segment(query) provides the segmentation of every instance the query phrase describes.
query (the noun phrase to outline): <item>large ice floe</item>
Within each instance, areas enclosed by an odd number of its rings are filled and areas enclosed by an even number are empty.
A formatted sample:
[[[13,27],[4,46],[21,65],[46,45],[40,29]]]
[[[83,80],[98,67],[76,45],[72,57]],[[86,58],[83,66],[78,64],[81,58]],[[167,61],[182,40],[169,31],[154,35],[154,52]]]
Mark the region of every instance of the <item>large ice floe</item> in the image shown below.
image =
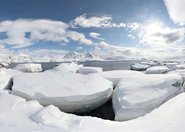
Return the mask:
[[[108,80],[112,82],[115,87],[121,79],[125,77],[129,77],[128,78],[133,76],[137,76],[144,75],[144,73],[136,71],[126,70],[114,70],[112,71],[107,71],[99,73],[95,73],[95,75],[98,75],[103,77]]]
[[[170,70],[168,67],[164,66],[154,66],[150,68],[149,67],[146,71],[146,74],[163,74],[169,72]]]
[[[81,67],[78,72],[78,73],[83,74],[87,75],[86,74],[94,73],[98,73],[103,71],[104,70],[100,67]]]
[[[14,77],[14,84],[12,88],[12,94],[18,95],[30,100],[34,99],[39,101],[42,105],[47,105],[52,104],[67,112],[82,112],[90,110],[95,108],[101,105],[107,101],[111,96],[112,94],[113,87],[111,82],[99,76],[95,75],[84,75],[73,73],[61,73],[50,71],[51,72],[37,73],[27,73],[20,75]]]
[[[27,63],[25,64],[18,64],[14,69],[19,71],[26,72],[31,72],[29,73],[36,72],[41,72],[42,71],[42,67],[41,64]]]
[[[122,131],[129,132],[172,132],[176,131],[180,132],[184,132],[185,128],[184,121],[185,123],[185,116],[184,112],[185,106],[185,92],[179,95],[168,101],[150,113],[142,117],[133,120],[122,122],[117,122],[105,120],[100,119],[92,117],[81,117],[70,114],[65,113],[61,111],[56,107],[51,105],[46,107],[41,106],[37,101],[27,101],[20,97],[8,94],[0,94],[0,106],[4,106],[0,108],[0,131],[3,132],[95,132],[93,131],[102,132],[124,132]]]
[[[119,121],[123,121],[133,119],[142,116],[156,108],[169,99],[184,91],[183,90],[182,85],[183,81],[181,76],[177,74],[158,74],[144,75],[146,74],[140,75],[136,75],[135,73],[135,76],[127,76],[125,75],[119,83],[114,91],[113,96],[113,108],[115,112],[115,120]]]

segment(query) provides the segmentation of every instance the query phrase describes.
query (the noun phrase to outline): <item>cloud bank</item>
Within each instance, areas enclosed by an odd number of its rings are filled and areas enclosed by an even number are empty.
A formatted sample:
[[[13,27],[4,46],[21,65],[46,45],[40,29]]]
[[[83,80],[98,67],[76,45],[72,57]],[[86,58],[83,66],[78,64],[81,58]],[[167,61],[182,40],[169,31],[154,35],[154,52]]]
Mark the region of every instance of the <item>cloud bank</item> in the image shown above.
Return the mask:
[[[182,25],[185,25],[185,15],[184,11],[185,13],[185,7],[184,9],[185,5],[185,0],[164,0],[164,2],[166,6],[170,17],[173,21]]]
[[[1,34],[5,34],[5,38],[0,38],[0,43],[6,44],[12,46],[13,48],[17,48],[26,47],[31,45],[36,42],[41,41],[47,41],[60,42],[67,43],[71,41],[76,41],[83,44],[88,45],[92,44],[92,41],[86,38],[84,34],[73,31],[70,30],[68,24],[65,23],[61,21],[47,20],[42,19],[38,20],[26,19],[17,19],[19,20],[9,21],[4,21],[0,22],[0,36]]]

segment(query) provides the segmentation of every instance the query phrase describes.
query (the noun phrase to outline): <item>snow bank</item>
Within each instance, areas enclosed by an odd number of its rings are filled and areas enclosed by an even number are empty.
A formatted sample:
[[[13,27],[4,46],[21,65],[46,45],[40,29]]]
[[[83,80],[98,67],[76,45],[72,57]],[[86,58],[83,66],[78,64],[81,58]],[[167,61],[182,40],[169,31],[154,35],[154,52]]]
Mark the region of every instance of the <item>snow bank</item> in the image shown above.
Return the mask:
[[[19,71],[26,72],[41,72],[42,71],[42,67],[41,64],[27,63],[25,64],[18,64],[14,69]]]
[[[144,71],[149,68],[152,67],[146,64],[135,63],[131,65],[130,68],[132,70],[140,71]]]
[[[103,104],[104,103],[111,97],[112,93],[113,87],[111,82],[101,77],[94,75],[84,75],[72,73],[66,73],[65,76],[60,74],[61,73],[53,72],[45,72],[43,73],[36,73],[24,74],[17,76],[14,77],[14,84],[12,88],[12,94],[18,95],[23,97],[29,100],[33,99],[37,100],[43,105],[48,105],[53,104],[58,107],[64,111],[69,112],[81,112],[90,110],[95,108]]]
[[[78,73],[83,74],[97,73],[101,72],[104,70],[100,67],[81,67],[78,72]]]
[[[61,64],[53,69],[52,70],[52,71],[63,72],[70,72],[75,73],[79,71],[79,69],[83,67],[83,65],[79,65],[75,63],[61,63]]]
[[[98,75],[103,77],[108,80],[112,82],[115,87],[122,78],[135,76],[144,75],[144,73],[136,71],[126,70],[114,70],[112,71],[106,71],[101,73],[97,73],[94,75]]]
[[[155,66],[150,68],[149,68],[146,70],[146,74],[163,74],[169,72],[170,70],[168,67],[164,66]]]
[[[185,116],[184,112],[185,106],[185,92],[179,95],[168,101],[150,113],[142,117],[133,120],[122,122],[117,122],[105,120],[100,119],[91,117],[81,117],[66,113],[62,112],[57,108],[53,106],[42,107],[35,101],[26,101],[22,98],[13,95],[7,94],[0,94],[0,106],[4,106],[0,108],[0,131],[3,132],[7,131],[8,132],[92,132],[96,131],[103,132],[124,132],[122,131],[129,132],[172,132],[176,131],[180,132],[184,132],[185,128],[184,121],[185,123]]]
[[[142,75],[136,76],[138,75],[126,77],[121,80],[118,85],[114,91],[113,96],[113,108],[115,112],[115,120],[120,121],[128,120],[136,118],[140,116],[142,116],[151,111],[163,103],[167,100],[175,96],[183,91],[182,84],[183,82],[181,77],[177,74],[154,74],[150,75]]]

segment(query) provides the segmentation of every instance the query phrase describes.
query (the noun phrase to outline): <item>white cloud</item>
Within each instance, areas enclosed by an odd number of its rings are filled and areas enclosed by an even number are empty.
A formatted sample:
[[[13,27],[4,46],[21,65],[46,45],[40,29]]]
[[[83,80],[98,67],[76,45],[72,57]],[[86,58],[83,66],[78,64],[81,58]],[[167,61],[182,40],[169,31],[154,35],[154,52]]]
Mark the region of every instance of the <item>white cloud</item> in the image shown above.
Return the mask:
[[[185,60],[184,58],[185,54],[185,47],[183,46],[168,47],[164,48],[156,48],[144,47],[130,47],[118,46],[106,43],[106,42],[103,41],[95,45],[95,48],[94,53],[98,55],[103,58],[107,58],[111,57],[113,58],[119,56],[117,57],[123,56],[123,58],[132,59],[145,58],[149,59],[164,60],[177,60],[177,59],[181,60]]]
[[[86,28],[92,27],[101,28],[110,27],[112,19],[110,16],[108,16],[94,17],[96,16],[87,18],[86,14],[84,14],[80,16],[76,18],[75,17],[74,24],[76,26],[80,26]]]
[[[95,16],[87,17],[87,15],[85,14],[82,15],[77,17],[71,22],[71,26],[74,27],[78,26],[76,27],[91,28],[127,28],[131,30],[135,30],[139,28],[139,24],[134,22],[132,23],[126,23],[120,22],[122,23],[117,23],[113,22],[112,17],[110,16],[105,15],[103,16]]]
[[[101,34],[100,33],[92,32],[88,34],[90,35],[89,36],[96,39],[103,40],[105,40],[99,36],[101,36]]]
[[[0,39],[0,42],[5,44],[5,43],[14,47],[15,48],[25,47],[31,45],[35,42],[40,41],[50,41],[67,43],[71,40],[76,41],[78,41],[83,44],[88,44],[86,45],[92,44],[92,41],[88,39],[84,36],[84,34],[73,31],[70,31],[69,28],[68,24],[65,23],[61,21],[46,20],[42,19],[38,20],[26,19],[17,19],[19,20],[9,21],[4,21],[0,22],[0,33],[6,33],[8,38]],[[26,33],[30,35],[26,36]]]
[[[158,21],[152,21],[148,23],[143,25],[140,29],[139,35],[140,41],[141,44],[148,45],[152,47],[160,47],[169,46],[173,46],[178,44],[184,40],[184,36],[185,32],[184,28],[172,28],[165,26],[162,22]]]
[[[67,38],[68,36],[71,40],[76,41],[78,41],[83,44],[90,45],[92,44],[92,41],[86,38],[84,34],[73,31],[68,31],[67,34]]]
[[[183,25],[185,24],[185,15],[184,11],[185,13],[185,7],[184,9],[185,5],[185,0],[164,0],[164,2],[166,6],[171,19],[175,22],[180,24]]]

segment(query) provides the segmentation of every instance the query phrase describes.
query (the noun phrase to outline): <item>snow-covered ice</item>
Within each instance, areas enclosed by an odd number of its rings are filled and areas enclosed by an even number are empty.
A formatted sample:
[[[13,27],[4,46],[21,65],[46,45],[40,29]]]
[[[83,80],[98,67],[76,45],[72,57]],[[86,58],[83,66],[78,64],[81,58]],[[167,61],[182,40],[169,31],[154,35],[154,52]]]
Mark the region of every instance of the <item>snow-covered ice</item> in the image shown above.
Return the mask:
[[[181,75],[184,81],[185,81],[185,69],[179,69],[172,71],[168,72],[168,74],[174,74],[175,73]]]
[[[6,68],[10,66],[8,65],[10,64],[4,62],[0,63],[0,67],[6,67]]]
[[[168,67],[164,66],[154,66],[150,68],[149,67],[146,71],[146,74],[163,74],[169,72],[170,70]]]
[[[42,67],[41,64],[27,63],[25,64],[18,64],[14,69],[19,71],[26,72],[31,72],[29,73],[36,72],[41,72],[42,71]]]
[[[9,74],[2,70],[0,70],[0,90],[7,89],[8,89],[9,86],[11,82],[11,76]]]
[[[27,73],[19,75],[14,77],[14,84],[12,88],[12,94],[18,95],[23,97],[29,100],[34,99],[39,101],[42,105],[46,105],[53,104],[58,107],[64,111],[69,112],[81,112],[90,110],[95,108],[101,105],[107,101],[111,96],[112,94],[113,87],[111,82],[99,76],[95,75],[85,75],[73,73],[65,73],[63,74],[55,72],[49,71],[51,72],[37,73]]]
[[[152,74],[150,75],[144,75],[126,76],[120,81],[113,93],[113,108],[115,112],[115,120],[120,121],[128,120],[136,118],[140,116],[142,116],[151,111],[169,99],[175,96],[183,91],[182,84],[183,82],[181,76],[177,74]]]
[[[14,77],[16,75],[22,74],[23,72],[11,69],[4,68],[0,68],[0,72],[5,73],[6,73],[12,77]]]
[[[112,71],[107,71],[100,73],[95,73],[95,75],[98,75],[103,77],[108,80],[112,82],[115,87],[121,79],[127,77],[137,76],[144,75],[144,73],[136,71],[126,70],[114,70]]]
[[[0,106],[4,106],[0,108],[0,131],[3,132],[7,131],[8,132],[92,132],[96,131],[103,132],[124,132],[122,131],[129,132],[172,132],[176,131],[180,132],[184,132],[185,128],[184,121],[185,123],[185,116],[184,112],[185,106],[185,92],[179,95],[168,101],[150,113],[142,117],[133,120],[122,122],[117,122],[105,120],[100,119],[92,117],[82,117],[76,116],[72,114],[69,114],[62,112],[57,108],[53,106],[42,107],[38,102],[34,101],[25,101],[25,99],[13,95],[7,94],[0,94]]]
[[[143,71],[151,67],[152,66],[150,66],[146,64],[135,63],[131,65],[130,68],[131,70],[142,71]]]
[[[78,73],[83,74],[97,73],[101,72],[104,70],[100,67],[81,67],[78,72]]]

